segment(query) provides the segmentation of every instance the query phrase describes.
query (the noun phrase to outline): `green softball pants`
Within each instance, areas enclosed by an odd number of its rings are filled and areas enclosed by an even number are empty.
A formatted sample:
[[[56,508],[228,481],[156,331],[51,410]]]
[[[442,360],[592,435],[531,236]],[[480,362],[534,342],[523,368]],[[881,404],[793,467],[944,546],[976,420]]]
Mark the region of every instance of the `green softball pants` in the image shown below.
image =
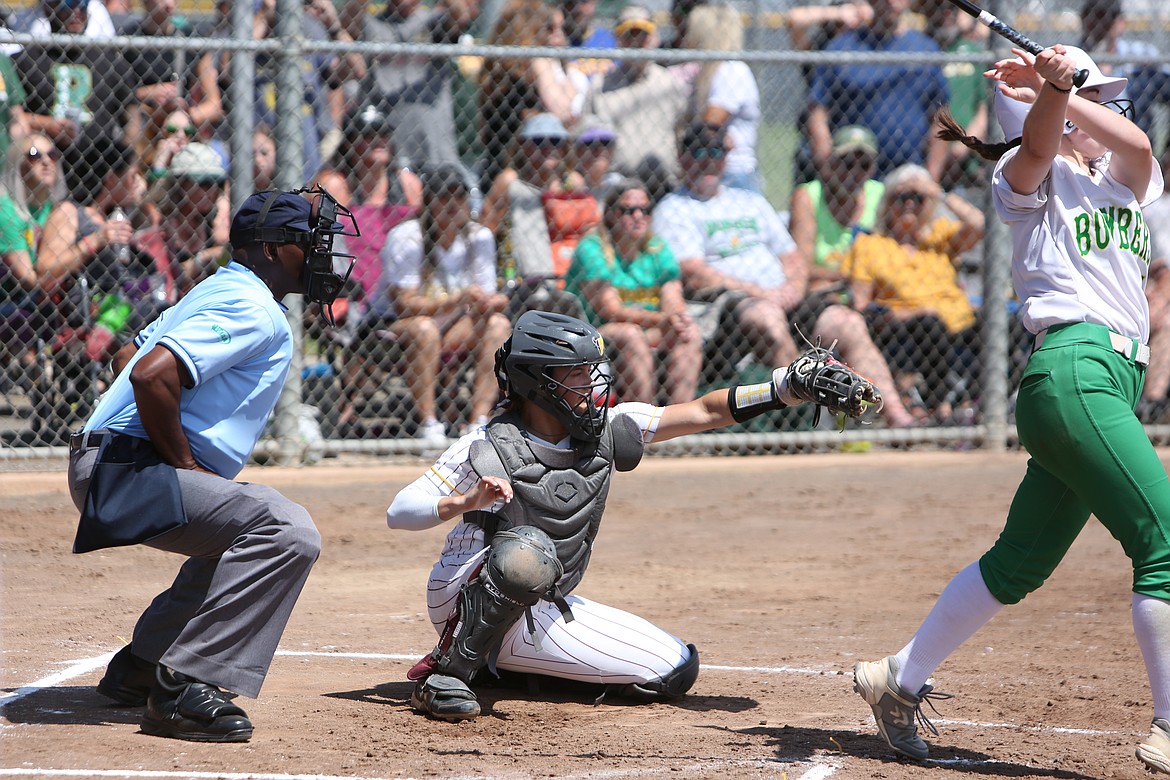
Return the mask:
[[[1030,455],[1025,475],[1015,495],[1003,531],[993,547],[980,559],[981,574],[991,593],[1004,604],[1014,604],[1041,585],[1051,575],[1092,513],[1117,540],[1133,563],[1133,591],[1162,599],[1170,599],[1170,479],[1133,410],[1141,393],[1145,368],[1112,348],[1107,328],[1080,322],[1050,328],[1040,348],[1033,353],[1021,381],[1016,409],[1019,438]]]

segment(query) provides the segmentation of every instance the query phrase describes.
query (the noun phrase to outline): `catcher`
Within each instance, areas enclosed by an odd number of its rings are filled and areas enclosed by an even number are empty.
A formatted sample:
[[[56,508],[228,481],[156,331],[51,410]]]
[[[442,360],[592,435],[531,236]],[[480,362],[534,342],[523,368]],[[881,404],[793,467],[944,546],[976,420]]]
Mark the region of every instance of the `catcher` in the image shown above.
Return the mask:
[[[496,353],[496,377],[506,396],[505,410],[452,445],[426,473],[396,495],[386,514],[390,528],[419,530],[457,519],[426,587],[429,613],[440,638],[436,648],[413,667],[407,677],[417,682],[411,701],[414,708],[438,720],[457,721],[477,717],[482,709],[470,686],[485,668],[597,684],[601,696],[621,696],[643,701],[663,701],[679,697],[692,687],[700,670],[697,649],[635,615],[590,600],[574,593],[587,568],[604,509],[612,472],[632,470],[640,461],[645,443],[718,428],[771,410],[807,402],[857,418],[871,405],[880,411],[881,397],[874,385],[831,357],[829,350],[812,347],[787,367],[775,369],[771,382],[713,391],[696,400],[662,407],[639,402],[609,406],[610,383],[602,337],[592,325],[565,315],[530,310],[517,320],[512,335]]]

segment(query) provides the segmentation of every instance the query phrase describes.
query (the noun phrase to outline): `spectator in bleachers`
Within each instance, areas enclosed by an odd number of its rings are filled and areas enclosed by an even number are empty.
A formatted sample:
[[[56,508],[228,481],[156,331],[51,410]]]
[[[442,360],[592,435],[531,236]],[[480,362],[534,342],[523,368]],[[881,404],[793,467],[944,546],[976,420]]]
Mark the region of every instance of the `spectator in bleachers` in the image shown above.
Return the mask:
[[[28,349],[42,326],[40,308],[43,304],[37,273],[37,247],[47,218],[54,205],[64,200],[66,193],[60,153],[46,136],[35,133],[15,141],[6,151],[3,171],[0,175],[0,323],[0,372],[13,357],[23,361],[31,356]]]
[[[1159,57],[1160,53],[1156,45],[1124,36],[1127,26],[1122,0],[1084,0],[1080,12],[1082,36],[1079,46],[1096,59],[1098,54],[1141,57]],[[1170,103],[1170,64],[1137,64],[1120,62],[1100,64],[1103,74],[1127,77],[1129,82],[1117,99],[1133,101],[1135,120],[1147,133],[1151,132],[1153,119],[1157,114],[1152,107]]]
[[[504,170],[494,181],[483,203],[482,223],[498,237],[502,267],[515,271],[517,283],[558,276],[554,260],[553,241],[567,231],[568,225],[550,223],[548,205],[551,200],[578,199],[595,214],[599,211],[596,202],[585,191],[581,175],[568,169],[565,158],[570,140],[569,134],[557,117],[547,113],[536,115],[526,120],[516,139],[515,166]],[[572,252],[570,247],[565,264],[566,269]]]
[[[616,48],[617,44],[613,31],[606,27],[597,23],[596,16],[598,0],[558,0],[564,13],[566,41],[570,47],[585,49]],[[585,80],[591,83],[600,79],[614,66],[611,60],[588,57],[584,51],[583,56],[571,61],[572,67],[584,76]]]
[[[855,125],[840,128],[834,133],[832,151],[826,167],[827,176],[796,186],[791,199],[789,230],[803,257],[811,259],[808,295],[802,305],[822,305],[829,302],[848,303],[847,280],[840,267],[856,236],[874,230],[884,186],[882,182],[873,178],[878,151],[875,137],[867,128]]]
[[[655,202],[672,188],[677,177],[677,131],[686,107],[686,84],[660,64],[644,59],[621,60],[587,96],[585,113],[598,118],[613,128],[617,136],[612,166],[620,173],[642,179]],[[615,31],[619,47],[633,49],[656,49],[659,44],[657,27],[649,11],[641,6],[627,5],[620,13]]]
[[[130,49],[123,53],[130,70],[134,91],[134,102],[129,112],[127,127],[128,136],[144,160],[172,112],[185,111],[191,124],[196,128],[214,125],[224,117],[217,68],[212,53],[161,48],[157,49]],[[130,18],[118,31],[121,35],[177,39],[191,37],[195,32],[184,17],[175,16],[177,0],[141,0],[144,15]]]
[[[135,231],[157,226],[157,213],[143,207],[147,187],[141,165],[132,148],[119,140],[85,138],[66,152],[64,160],[69,197],[53,208],[46,222],[38,253],[38,280],[57,302],[61,326],[74,329],[86,340],[86,354],[95,362],[106,359],[173,300],[170,296],[169,268],[150,251],[135,242]],[[90,326],[108,307],[117,317],[104,332]],[[110,219],[118,207],[128,215],[126,220]],[[85,285],[77,283],[84,275]]]
[[[375,106],[387,116],[400,153],[416,168],[459,161],[452,89],[452,69],[447,59],[410,55],[395,54],[372,57],[358,90],[361,100]],[[388,0],[383,10],[375,15],[367,13],[368,0],[348,0],[342,12],[342,22],[354,39],[375,43],[456,43],[478,14],[479,0],[439,0],[430,8],[424,7],[416,0]]]
[[[575,170],[581,175],[584,181],[584,188],[600,202],[604,200],[609,189],[623,178],[621,174],[613,170],[612,164],[617,135],[611,127],[597,120],[586,120],[574,136],[572,146]]]
[[[948,100],[948,86],[941,68],[936,65],[907,66],[899,63],[886,64],[860,62],[849,64],[825,64],[815,67],[809,98],[809,133],[814,165],[821,169],[831,153],[831,133],[841,126],[855,124],[866,126],[875,133],[879,145],[878,174],[883,176],[902,164],[910,162],[924,164],[936,178],[941,174],[947,145],[932,133],[937,112]],[[826,51],[837,53],[930,53],[939,51],[937,44],[926,34],[909,28],[905,19],[910,0],[873,0],[874,15],[869,25],[841,33],[826,45]]]
[[[753,355],[764,365],[787,365],[797,352],[788,316],[806,296],[807,263],[774,209],[762,195],[721,184],[728,145],[723,127],[697,124],[688,127],[681,142],[682,187],[662,200],[653,211],[652,231],[666,242],[679,262],[686,294],[704,339],[708,364],[725,379],[742,357]],[[893,426],[912,425],[914,419],[889,388],[894,387],[887,367],[871,338],[861,315],[844,305],[827,306],[813,322],[800,325],[809,338],[822,337],[826,344],[835,341],[842,357],[886,392],[885,418]]]
[[[168,113],[161,126],[157,128],[157,137],[146,146],[147,150],[143,158],[147,166],[149,181],[155,181],[165,175],[175,154],[197,137],[198,127],[192,122],[189,114],[183,108]]]
[[[180,149],[174,156],[165,175],[150,190],[149,201],[157,210],[161,219],[159,237],[180,294],[184,294],[201,281],[214,273],[227,256],[230,210],[226,185],[227,173],[217,152],[208,145],[200,142],[192,142]]]
[[[10,28],[14,31],[40,35],[56,32],[53,16],[59,13],[59,3],[54,0],[40,0],[13,15]],[[69,4],[72,8],[83,8],[85,15],[85,21],[81,32],[85,37],[99,39],[111,38],[115,35],[116,29],[105,3],[100,0],[72,0]]]
[[[329,53],[317,52],[304,54],[305,62],[301,69],[304,91],[302,114],[303,180],[310,180],[321,167],[323,153],[329,154],[337,128],[335,92],[349,73],[347,66],[348,60]],[[268,54],[258,54],[255,69],[257,122],[276,127],[276,59]],[[347,40],[348,33],[339,25],[327,30],[314,14],[305,14],[302,18],[302,33],[308,41]],[[262,0],[254,18],[253,37],[258,40],[276,36],[276,0]],[[219,69],[221,73],[221,89],[225,84],[224,73],[230,80],[230,66],[221,58]],[[218,127],[221,135],[231,130],[225,122]]]
[[[45,134],[64,152],[84,133],[96,137],[119,138],[123,135],[127,105],[132,96],[132,86],[126,61],[119,52],[109,49],[97,49],[48,44],[26,46],[13,60],[27,96],[25,107],[30,129]],[[48,14],[48,22],[53,33],[80,37],[85,34],[89,11],[83,0],[42,0],[41,6]]]
[[[494,370],[494,353],[510,333],[510,323],[502,313],[509,302],[497,289],[496,244],[489,230],[471,220],[468,184],[461,166],[443,165],[424,175],[423,207],[419,218],[403,222],[389,233],[382,254],[385,266],[375,301],[374,318],[364,327],[387,330],[405,349],[406,377],[420,425],[418,436],[429,443],[445,447],[448,432],[440,418],[439,399],[447,405],[443,416],[453,423],[463,411],[452,407],[453,395],[439,390],[452,385],[451,373],[469,361],[473,371],[470,405],[464,416],[469,425],[483,424],[499,397]]]
[[[695,121],[725,127],[731,145],[724,167],[725,185],[761,193],[761,180],[756,153],[760,114],[760,96],[755,76],[747,63],[739,60],[720,61],[706,60],[691,64],[690,76],[688,80],[691,90],[686,121]],[[740,12],[730,5],[707,5],[696,8],[691,12],[683,45],[688,49],[715,51],[741,51],[743,47],[743,24]]]
[[[978,63],[949,63],[943,67],[949,90],[948,111],[971,136],[982,137],[987,134],[990,98],[987,81],[983,76],[984,67]],[[922,0],[921,4],[926,20],[926,29],[942,51],[959,54],[987,54],[989,30],[972,17],[951,4]],[[944,190],[985,186],[985,167],[980,160],[968,147],[958,142],[947,143],[940,182]]]
[[[587,86],[582,75],[571,66],[566,69],[558,59],[542,58],[489,59],[480,72],[478,114],[480,140],[484,150],[484,166],[481,172],[481,182],[488,187],[508,164],[514,138],[526,119],[541,113],[553,114],[564,126],[570,126],[581,115]],[[567,42],[564,31],[564,16],[561,9],[547,5],[541,0],[509,0],[501,12],[488,37],[487,43],[495,45],[564,47]]]
[[[908,391],[913,383],[931,415],[946,423],[956,402],[978,376],[976,312],[957,279],[958,257],[983,239],[984,213],[954,193],[944,194],[927,169],[910,163],[896,169],[884,179],[885,188],[874,233],[857,236],[842,267],[850,278],[854,307],[866,314],[876,339],[898,371],[905,375],[900,386]],[[938,214],[939,205],[945,205],[955,217]]]
[[[832,0],[828,4],[799,6],[789,9],[785,14],[785,22],[793,48],[802,51],[821,51],[837,34],[869,23],[873,14],[873,8],[869,0]],[[816,180],[820,174],[813,164],[807,129],[808,107],[804,106],[796,125],[801,130],[801,144],[794,163],[795,182],[799,184]],[[811,83],[814,71],[812,65],[802,64],[801,74],[807,88]]]
[[[10,142],[24,137],[29,131],[28,120],[23,107],[26,98],[26,94],[11,58],[8,54],[0,53],[0,160],[5,159]]]
[[[345,120],[343,140],[330,162],[313,178],[341,204],[351,209],[363,233],[358,237],[347,237],[347,246],[356,258],[351,277],[358,286],[360,295],[367,298],[373,294],[382,271],[381,250],[391,229],[413,215],[422,203],[422,181],[410,168],[402,167],[396,153],[396,138],[392,137],[390,124],[382,110],[372,105],[368,105]]]
[[[702,364],[703,340],[685,305],[679,266],[665,243],[650,232],[651,201],[643,183],[628,178],[610,189],[606,197],[602,224],[578,243],[566,281],[566,289],[582,298],[588,318],[605,338],[615,368],[618,400],[642,399],[655,403],[680,403],[695,398]]]

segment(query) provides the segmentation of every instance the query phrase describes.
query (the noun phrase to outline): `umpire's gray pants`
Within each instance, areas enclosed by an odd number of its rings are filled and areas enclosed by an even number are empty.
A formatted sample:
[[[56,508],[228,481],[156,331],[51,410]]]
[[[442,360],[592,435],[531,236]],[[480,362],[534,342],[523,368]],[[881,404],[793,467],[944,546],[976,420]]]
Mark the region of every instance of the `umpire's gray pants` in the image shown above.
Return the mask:
[[[169,588],[157,596],[139,619],[133,633],[133,653],[146,660],[159,662],[188,676],[252,698],[259,693],[291,611],[320,551],[321,538],[307,511],[270,487],[233,481],[202,472],[178,470],[178,478],[188,524],[143,544],[154,548],[190,556]],[[81,510],[97,455],[97,448],[81,449],[70,456],[69,483],[73,502]]]

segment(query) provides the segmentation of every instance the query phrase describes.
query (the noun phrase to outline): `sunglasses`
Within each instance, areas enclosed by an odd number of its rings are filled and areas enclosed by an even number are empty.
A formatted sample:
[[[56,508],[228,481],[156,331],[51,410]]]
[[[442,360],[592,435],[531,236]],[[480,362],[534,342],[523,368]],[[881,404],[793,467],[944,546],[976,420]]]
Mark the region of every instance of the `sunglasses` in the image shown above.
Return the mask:
[[[695,160],[702,160],[706,159],[717,160],[722,159],[726,154],[726,150],[722,147],[701,147],[688,150],[690,154]]]
[[[178,133],[181,131],[189,137],[194,137],[197,132],[197,128],[193,125],[187,125],[181,128],[174,124],[168,124],[164,126],[164,131],[169,135],[173,135]]]
[[[46,158],[52,162],[56,162],[60,160],[62,156],[61,152],[54,146],[42,151],[35,146],[31,146],[26,154],[29,161],[36,161],[39,159]]]
[[[650,207],[641,205],[617,205],[615,208],[616,213],[621,216],[630,216],[637,215],[649,216],[650,212]]]
[[[892,199],[892,202],[899,204],[910,204],[921,205],[926,199],[922,193],[915,191],[898,192]]]
[[[563,147],[565,143],[563,139],[555,138],[530,138],[526,141],[541,151],[560,151]]]

